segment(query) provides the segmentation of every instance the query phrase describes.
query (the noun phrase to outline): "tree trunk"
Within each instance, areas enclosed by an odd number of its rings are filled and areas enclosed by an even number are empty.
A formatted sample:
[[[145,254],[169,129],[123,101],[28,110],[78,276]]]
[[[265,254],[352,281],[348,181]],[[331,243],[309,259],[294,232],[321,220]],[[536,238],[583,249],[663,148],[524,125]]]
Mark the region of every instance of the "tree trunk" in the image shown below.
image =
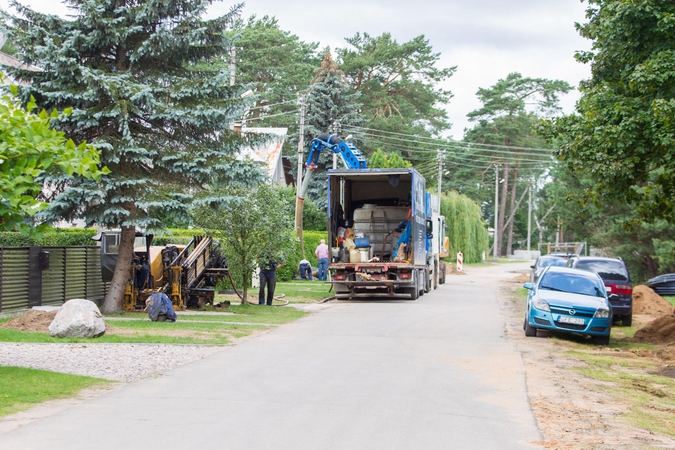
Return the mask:
[[[105,298],[101,310],[105,314],[117,313],[122,311],[123,300],[127,284],[129,280],[135,239],[135,227],[126,226],[121,228],[121,233],[118,257],[109,290]]]
[[[505,218],[506,206],[506,202],[508,190],[509,178],[509,162],[505,162],[503,171],[502,190],[500,201],[499,218],[499,224],[497,232],[497,239],[495,243],[497,251],[497,257],[502,256],[502,250]]]
[[[251,273],[244,270],[242,276],[242,295],[241,306],[244,306],[248,304],[247,298],[248,292],[248,281],[251,277]],[[246,267],[244,264],[242,267]]]

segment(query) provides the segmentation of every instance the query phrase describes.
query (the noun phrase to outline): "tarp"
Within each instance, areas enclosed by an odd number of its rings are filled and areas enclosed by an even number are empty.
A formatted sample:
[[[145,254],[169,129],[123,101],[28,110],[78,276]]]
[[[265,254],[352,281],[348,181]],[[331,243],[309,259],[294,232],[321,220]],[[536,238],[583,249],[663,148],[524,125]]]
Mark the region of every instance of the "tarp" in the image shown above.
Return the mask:
[[[152,303],[148,313],[149,316],[152,321],[158,321],[161,315],[165,316],[167,322],[175,322],[177,318],[170,299],[164,293],[157,292],[150,294],[149,299]]]

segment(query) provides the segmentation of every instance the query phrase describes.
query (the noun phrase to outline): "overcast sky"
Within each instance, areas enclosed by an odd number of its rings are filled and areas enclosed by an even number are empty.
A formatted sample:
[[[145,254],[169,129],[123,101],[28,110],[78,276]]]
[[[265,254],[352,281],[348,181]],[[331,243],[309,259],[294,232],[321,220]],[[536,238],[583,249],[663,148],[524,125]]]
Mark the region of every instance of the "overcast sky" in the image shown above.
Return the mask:
[[[564,80],[576,87],[581,80],[590,77],[590,68],[574,61],[574,51],[590,49],[590,42],[580,37],[574,27],[574,22],[584,22],[586,4],[578,0],[385,0],[345,0],[338,2],[318,2],[314,0],[246,0],[243,17],[268,15],[277,17],[281,28],[295,34],[303,41],[319,43],[332,48],[348,46],[343,39],[365,31],[374,37],[388,31],[400,44],[422,34],[427,38],[434,51],[441,54],[439,67],[457,66],[457,71],[442,88],[451,90],[455,97],[447,107],[448,115],[453,125],[450,134],[457,139],[461,139],[464,128],[472,126],[465,117],[467,113],[481,106],[474,93],[481,87],[489,87],[512,72],[520,72],[523,76]],[[64,15],[68,10],[58,0],[19,0],[39,11]],[[563,97],[561,103],[566,113],[572,112],[579,94],[575,92]],[[234,2],[215,2],[209,14],[214,16],[226,13]],[[7,0],[0,0],[0,7],[7,9]]]

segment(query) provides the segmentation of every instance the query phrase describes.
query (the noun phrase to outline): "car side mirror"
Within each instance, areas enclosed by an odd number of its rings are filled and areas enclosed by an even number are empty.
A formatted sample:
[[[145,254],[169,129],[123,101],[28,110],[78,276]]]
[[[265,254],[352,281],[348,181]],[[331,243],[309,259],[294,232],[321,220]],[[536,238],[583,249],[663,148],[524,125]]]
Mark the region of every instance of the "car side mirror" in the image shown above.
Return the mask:
[[[617,294],[611,294],[608,296],[608,300],[611,301],[615,301],[615,302],[620,300],[620,296]]]
[[[528,290],[532,290],[534,287],[533,283],[527,282],[528,283],[524,283],[523,288],[527,289]]]
[[[533,265],[529,266],[533,269],[535,269],[535,265]]]

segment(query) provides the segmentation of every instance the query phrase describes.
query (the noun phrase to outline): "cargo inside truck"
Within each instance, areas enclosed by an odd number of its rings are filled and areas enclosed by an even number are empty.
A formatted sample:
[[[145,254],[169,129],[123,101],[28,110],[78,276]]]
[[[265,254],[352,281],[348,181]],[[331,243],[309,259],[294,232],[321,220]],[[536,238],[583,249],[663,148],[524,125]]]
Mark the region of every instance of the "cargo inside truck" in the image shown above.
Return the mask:
[[[328,175],[328,213],[329,245],[332,249],[331,267],[335,275],[333,281],[337,297],[349,295],[350,299],[360,296],[394,296],[401,293],[415,299],[423,283],[419,278],[424,278],[426,259],[425,241],[426,237],[426,217],[424,207],[425,180],[413,169],[372,169],[368,170],[329,170]],[[408,210],[412,210],[411,235],[404,258],[392,259],[399,234],[391,234],[407,217]],[[362,244],[356,249],[339,251],[340,229],[349,229],[357,236],[363,236],[367,241],[367,248]]]

